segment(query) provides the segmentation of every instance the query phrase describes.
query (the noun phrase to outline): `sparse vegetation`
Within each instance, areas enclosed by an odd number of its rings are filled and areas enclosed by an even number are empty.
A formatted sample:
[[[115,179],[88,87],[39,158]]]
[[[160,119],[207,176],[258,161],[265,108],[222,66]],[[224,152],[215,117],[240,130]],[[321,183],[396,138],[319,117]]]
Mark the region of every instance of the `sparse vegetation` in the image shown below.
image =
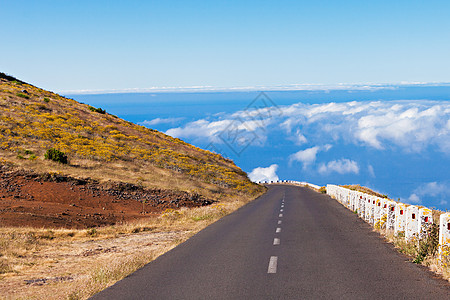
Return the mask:
[[[89,106],[89,109],[94,112],[100,113],[101,114],[105,114],[106,112],[106,111],[100,108],[96,108],[91,106]]]
[[[22,98],[29,99],[30,99],[30,96],[26,94],[22,93],[17,93],[16,95]]]
[[[321,188],[320,186],[319,192],[323,194],[326,194],[326,188],[327,187],[323,186]]]
[[[414,239],[406,242],[404,232],[399,232],[396,236],[392,231],[384,233],[385,229],[383,228],[375,228],[379,233],[384,235],[388,241],[392,243],[396,247],[398,251],[410,257],[413,263],[422,264],[428,267],[433,271],[441,275],[445,279],[450,281],[450,269],[447,261],[448,257],[443,262],[439,257],[438,250],[439,238],[438,225],[434,222],[428,229],[425,235],[425,238],[421,240]]]
[[[415,256],[414,262],[419,264],[423,262],[426,258],[435,257],[437,253],[438,249],[439,241],[439,226],[434,222],[427,230],[424,238],[419,241],[416,245],[416,250],[417,254]]]
[[[61,151],[57,150],[58,149],[50,148],[52,149],[48,149],[45,154],[45,159],[51,160],[57,162],[64,164],[67,164],[68,162],[68,158],[66,154]]]
[[[0,156],[14,162],[15,157],[8,157],[8,153],[31,147],[36,156],[44,156],[46,149],[55,148],[69,156],[72,165],[79,168],[56,169],[76,176],[81,173],[85,176],[126,181],[130,178],[143,177],[142,184],[146,186],[173,186],[173,178],[177,178],[179,188],[187,190],[199,189],[210,196],[222,194],[211,192],[218,189],[238,194],[242,193],[252,196],[258,194],[263,188],[249,181],[246,174],[231,161],[221,156],[198,148],[154,130],[125,121],[106,113],[103,109],[92,107],[24,83],[20,85],[8,80],[12,78],[5,75],[0,80],[0,133]],[[50,171],[54,171],[56,166],[47,167],[43,165],[25,165],[21,159],[18,165]],[[122,165],[124,170],[119,171],[119,178],[105,178],[104,173],[109,175],[112,170],[117,170],[116,165]],[[16,96],[24,91],[33,96],[28,99]],[[93,172],[92,165],[97,165],[99,176]],[[10,100],[1,100],[2,96],[8,97]],[[153,171],[156,167],[161,171]],[[48,102],[44,99],[53,99]]]
[[[388,196],[387,195],[378,193],[366,187],[359,185],[342,185],[342,187],[352,190],[362,192],[371,195],[376,196],[382,198],[388,198]]]

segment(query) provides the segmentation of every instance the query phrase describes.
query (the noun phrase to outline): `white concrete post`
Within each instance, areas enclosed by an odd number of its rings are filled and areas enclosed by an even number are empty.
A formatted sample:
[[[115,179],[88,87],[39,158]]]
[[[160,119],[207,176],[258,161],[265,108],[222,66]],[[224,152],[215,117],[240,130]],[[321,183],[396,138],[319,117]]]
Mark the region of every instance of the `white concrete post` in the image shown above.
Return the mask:
[[[406,205],[402,203],[397,203],[396,207],[395,208],[395,222],[394,233],[397,234],[403,232],[404,234],[405,230],[406,210]]]
[[[353,194],[354,191],[350,190],[349,191],[349,209],[352,211],[354,211],[354,207]]]
[[[388,199],[384,198],[380,198],[380,212],[379,210],[380,218],[380,229],[384,228],[386,227],[388,208]]]
[[[387,231],[396,229],[395,228],[395,217],[396,205],[397,203],[393,201],[387,201],[387,212],[386,229]]]
[[[347,189],[346,190],[346,196],[347,200],[346,203],[346,207],[351,210],[351,199],[350,201],[351,190]]]
[[[419,226],[419,207],[415,206],[411,205],[413,206],[408,206],[406,210],[406,214],[405,235],[405,239],[409,241],[417,239]]]
[[[439,254],[441,259],[444,259],[449,257],[450,253],[450,213],[443,213],[445,214],[441,214],[440,218],[439,237]]]
[[[352,191],[351,194],[351,204],[352,210],[354,213],[357,209],[358,205],[357,197],[357,193],[356,191]]]
[[[433,223],[432,210],[431,210],[427,208],[420,208],[419,211],[419,218],[418,231],[419,239],[422,239],[426,237],[426,234],[428,229],[432,224]]]
[[[374,217],[375,201],[375,197],[369,195],[366,204],[367,202],[368,206],[366,206],[366,220],[369,224],[373,225],[374,223]]]
[[[363,193],[359,193],[359,213],[358,213],[361,219],[365,220],[365,216],[366,200],[367,202],[365,195]]]
[[[381,204],[381,198],[376,197],[375,199],[374,214],[374,226],[379,227],[377,228],[381,229],[381,209],[382,211]]]
[[[365,221],[368,222],[370,221],[371,209],[371,200],[369,196],[367,195],[366,194],[364,198],[365,200]]]

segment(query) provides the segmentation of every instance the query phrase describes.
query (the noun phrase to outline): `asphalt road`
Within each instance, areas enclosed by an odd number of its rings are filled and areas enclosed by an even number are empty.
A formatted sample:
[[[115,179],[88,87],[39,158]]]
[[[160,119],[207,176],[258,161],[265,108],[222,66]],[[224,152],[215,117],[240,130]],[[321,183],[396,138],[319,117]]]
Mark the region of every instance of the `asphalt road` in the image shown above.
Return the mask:
[[[190,239],[104,291],[94,296],[94,299],[326,299],[450,299],[450,288],[447,282],[436,277],[425,268],[412,263],[404,256],[398,253],[365,223],[354,214],[329,197],[304,188],[281,185],[272,185],[266,194],[208,227]]]

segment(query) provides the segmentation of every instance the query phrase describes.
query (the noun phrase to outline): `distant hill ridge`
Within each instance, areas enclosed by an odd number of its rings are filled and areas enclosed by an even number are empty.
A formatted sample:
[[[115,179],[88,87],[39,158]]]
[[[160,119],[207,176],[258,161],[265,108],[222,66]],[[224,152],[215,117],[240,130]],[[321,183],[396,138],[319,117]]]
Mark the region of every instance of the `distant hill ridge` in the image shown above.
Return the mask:
[[[38,172],[57,172],[76,177],[89,177],[102,181],[110,180],[128,182],[146,187],[192,191],[213,199],[219,200],[227,195],[244,195],[253,196],[259,194],[263,188],[251,182],[245,173],[230,160],[219,155],[196,147],[160,132],[137,125],[119,118],[104,111],[31,85],[4,73],[0,73],[0,159],[26,169],[32,169]],[[52,147],[63,152],[68,156],[69,161],[68,165],[52,162],[44,159],[45,152]]]

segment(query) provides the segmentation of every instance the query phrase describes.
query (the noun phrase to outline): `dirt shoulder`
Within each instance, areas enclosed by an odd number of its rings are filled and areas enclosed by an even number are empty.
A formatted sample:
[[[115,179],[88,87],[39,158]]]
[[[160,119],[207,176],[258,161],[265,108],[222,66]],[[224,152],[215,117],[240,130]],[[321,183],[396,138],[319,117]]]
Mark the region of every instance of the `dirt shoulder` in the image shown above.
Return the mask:
[[[91,179],[77,179],[52,173],[48,173],[40,175],[30,172],[13,170],[5,166],[0,166],[0,226],[60,228],[86,228],[117,224],[145,218],[151,215],[158,215],[168,209],[175,209],[183,207],[198,207],[208,205],[214,202],[199,195],[185,192],[157,189],[147,189],[130,184],[111,182],[101,184]]]

